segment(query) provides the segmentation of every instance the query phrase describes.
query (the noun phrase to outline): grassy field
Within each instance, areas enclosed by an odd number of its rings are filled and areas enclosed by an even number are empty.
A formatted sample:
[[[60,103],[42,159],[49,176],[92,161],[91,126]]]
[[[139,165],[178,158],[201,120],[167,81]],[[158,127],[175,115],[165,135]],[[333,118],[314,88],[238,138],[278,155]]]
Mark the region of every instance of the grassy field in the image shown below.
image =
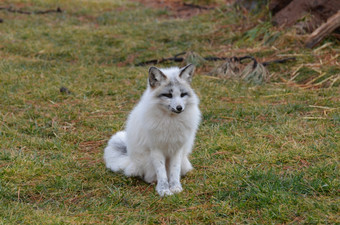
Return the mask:
[[[331,37],[322,42],[318,49],[308,50],[303,48],[304,36],[296,36],[293,30],[281,30],[270,25],[268,12],[264,10],[257,14],[245,14],[240,8],[221,5],[200,15],[189,18],[177,18],[170,10],[147,7],[137,2],[123,1],[84,1],[3,0],[0,7],[9,7],[30,11],[61,8],[63,13],[36,14],[29,15],[0,10],[0,39],[0,224],[230,224],[340,224],[339,204],[340,94],[338,81],[328,87],[317,86],[323,79],[339,76],[339,42]],[[109,137],[116,131],[123,129],[126,117],[145,89],[148,66],[135,68],[134,64],[146,60],[171,56],[184,51],[193,51],[205,56],[239,56],[250,54],[262,61],[287,56],[297,56],[297,61],[269,66],[271,81],[260,86],[208,76],[206,72],[215,65],[209,64],[198,67],[193,86],[200,98],[203,117],[191,159],[195,169],[182,179],[183,193],[161,198],[155,192],[155,187],[135,178],[129,178],[107,171],[102,159],[103,150]],[[315,76],[315,86],[302,86],[310,75]],[[60,87],[67,87],[71,94],[60,93]],[[177,62],[158,66],[181,65]]]

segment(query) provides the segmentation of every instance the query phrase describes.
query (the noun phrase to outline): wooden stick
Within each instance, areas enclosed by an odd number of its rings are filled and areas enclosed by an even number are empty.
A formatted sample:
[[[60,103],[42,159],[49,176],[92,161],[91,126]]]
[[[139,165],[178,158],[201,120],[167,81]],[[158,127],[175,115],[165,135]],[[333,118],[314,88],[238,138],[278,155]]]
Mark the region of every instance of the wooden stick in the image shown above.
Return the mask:
[[[55,11],[54,9],[50,10],[40,11],[42,10],[36,11],[31,11],[33,12],[28,11],[24,11],[20,9],[14,9],[10,7],[0,7],[0,10],[5,10],[12,13],[27,14],[27,15],[34,14],[41,14],[56,13],[60,13],[63,11],[58,7]]]
[[[338,10],[338,12],[328,19],[326,23],[323,24],[312,33],[307,39],[305,46],[308,48],[312,48],[325,38],[325,37],[331,33],[340,26],[340,10]]]

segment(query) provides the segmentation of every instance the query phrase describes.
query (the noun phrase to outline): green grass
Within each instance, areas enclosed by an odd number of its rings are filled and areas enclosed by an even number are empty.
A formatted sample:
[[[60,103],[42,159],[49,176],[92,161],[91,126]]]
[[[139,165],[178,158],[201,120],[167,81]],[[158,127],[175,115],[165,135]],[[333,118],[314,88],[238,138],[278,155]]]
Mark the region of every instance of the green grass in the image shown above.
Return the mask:
[[[61,14],[25,15],[0,11],[0,16],[4,21],[0,26],[0,224],[165,224],[333,224],[340,223],[339,204],[340,95],[338,84],[330,88],[308,89],[298,88],[273,77],[273,82],[257,86],[209,77],[204,72],[210,65],[198,69],[193,85],[200,98],[203,117],[191,159],[195,169],[182,179],[184,191],[177,195],[161,198],[156,194],[154,185],[147,184],[137,178],[129,178],[107,171],[102,159],[103,151],[111,134],[123,128],[128,113],[138,101],[146,86],[147,67],[133,67],[135,63],[155,58],[160,58],[191,50],[205,56],[209,55],[226,56],[251,54],[260,58],[275,58],[281,54],[300,54],[296,62],[279,65],[270,65],[270,69],[286,79],[303,63],[297,82],[301,82],[309,76],[318,77],[317,70],[308,66],[328,57],[319,69],[326,77],[338,74],[339,70],[329,58],[339,52],[338,42],[334,41],[331,46],[316,52],[302,48],[302,42],[273,27],[267,22],[257,25],[252,21],[258,21],[256,14],[244,19],[236,8],[223,6],[202,15],[187,19],[175,19],[168,10],[148,8],[138,3],[123,1],[18,1],[3,1],[0,5],[31,10],[53,9],[59,6],[65,11]],[[64,85],[73,93],[65,95],[58,90]]]

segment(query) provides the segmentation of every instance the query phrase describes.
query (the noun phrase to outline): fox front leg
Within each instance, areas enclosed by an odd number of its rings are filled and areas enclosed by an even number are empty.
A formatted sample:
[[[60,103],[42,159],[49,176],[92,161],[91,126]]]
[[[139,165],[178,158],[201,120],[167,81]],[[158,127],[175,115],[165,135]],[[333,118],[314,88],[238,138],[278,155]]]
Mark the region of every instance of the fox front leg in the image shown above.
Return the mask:
[[[151,155],[152,163],[156,172],[157,179],[157,183],[156,190],[160,196],[170,195],[174,194],[170,191],[169,186],[169,184],[166,169],[166,159],[164,155],[159,150],[155,150],[151,152]]]
[[[180,182],[181,168],[182,159],[182,155],[180,151],[178,151],[177,153],[170,158],[169,165],[169,181],[170,191],[173,193],[178,193],[182,191],[183,190]]]

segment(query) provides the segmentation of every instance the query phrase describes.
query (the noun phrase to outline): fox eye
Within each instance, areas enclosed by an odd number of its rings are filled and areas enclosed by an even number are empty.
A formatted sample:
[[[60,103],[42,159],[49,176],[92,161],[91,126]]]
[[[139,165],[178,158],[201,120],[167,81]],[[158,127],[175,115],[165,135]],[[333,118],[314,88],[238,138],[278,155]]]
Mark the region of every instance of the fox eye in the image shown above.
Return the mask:
[[[166,94],[162,94],[161,96],[169,98],[172,98],[172,94],[170,93],[164,93]]]
[[[181,97],[187,96],[189,94],[185,92],[186,93],[181,93]]]

